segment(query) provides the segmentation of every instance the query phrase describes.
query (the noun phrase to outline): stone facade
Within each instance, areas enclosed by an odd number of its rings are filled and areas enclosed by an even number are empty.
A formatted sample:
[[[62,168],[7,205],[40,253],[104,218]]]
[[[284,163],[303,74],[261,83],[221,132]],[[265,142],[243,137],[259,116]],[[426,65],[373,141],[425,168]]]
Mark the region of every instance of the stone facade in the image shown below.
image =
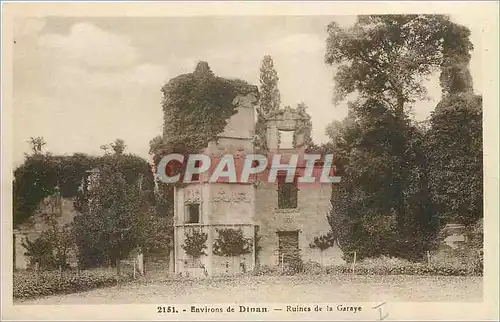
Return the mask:
[[[24,223],[15,229],[13,234],[14,244],[14,269],[25,269],[30,268],[29,258],[25,255],[26,251],[23,245],[23,241],[26,239],[32,241],[41,236],[42,233],[50,228],[43,218],[43,215],[49,213],[58,213],[59,215],[57,219],[58,225],[61,226],[72,223],[74,218],[77,214],[77,212],[74,208],[73,203],[73,198],[64,198],[52,196],[42,200],[35,214]],[[72,266],[76,266],[76,255],[72,252],[68,263]]]
[[[291,240],[303,262],[311,260],[326,265],[343,263],[341,251],[337,244],[322,252],[309,246],[315,237],[328,233],[330,229],[327,219],[332,185],[317,183],[299,187],[296,206],[290,209],[279,209],[278,183],[263,181],[252,183],[208,183],[209,172],[200,175],[199,182],[188,183],[175,189],[174,228],[174,244],[172,272],[196,276],[233,274],[242,270],[242,265],[249,271],[259,264],[272,266],[283,265],[284,240]],[[225,130],[217,141],[210,143],[204,153],[213,158],[226,154],[243,159],[246,155],[254,153],[253,139],[255,123],[255,115],[256,93],[237,96],[234,102],[238,111],[228,122]],[[304,137],[299,134],[296,139],[297,148],[284,150],[279,148],[278,131],[294,131],[308,123],[309,118],[306,114],[289,108],[281,110],[267,117],[267,144],[270,154],[277,153],[283,154],[284,158],[293,153],[304,153]],[[213,254],[213,244],[217,237],[217,231],[221,228],[242,229],[245,237],[252,241],[252,253],[242,255],[237,258],[217,256]],[[207,236],[205,255],[195,260],[186,254],[182,247],[185,241],[185,232],[194,229],[202,230]],[[255,242],[258,234],[258,246]]]

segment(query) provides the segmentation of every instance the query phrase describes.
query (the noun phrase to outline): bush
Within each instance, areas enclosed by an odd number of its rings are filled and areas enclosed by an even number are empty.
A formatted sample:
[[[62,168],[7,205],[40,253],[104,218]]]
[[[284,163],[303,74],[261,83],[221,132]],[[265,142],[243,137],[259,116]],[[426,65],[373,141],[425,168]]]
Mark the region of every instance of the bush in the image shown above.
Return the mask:
[[[374,258],[367,258],[355,264],[357,265],[355,266],[377,267],[382,266],[387,266],[391,267],[398,266],[405,266],[410,265],[413,263],[409,261],[408,260],[395,257],[381,256],[378,257]]]
[[[438,261],[437,258],[432,258],[430,266],[423,263],[416,263],[406,260],[393,257],[380,256],[376,258],[371,258],[365,259],[355,265],[354,274],[359,275],[430,275],[453,276],[482,276],[483,270],[480,259],[473,261],[466,262],[448,261]],[[348,264],[344,265],[328,267],[326,270],[328,274],[343,274],[352,273],[352,266]]]
[[[303,273],[305,274],[314,275],[318,275],[322,273],[324,271],[322,266],[318,263],[313,261],[308,261],[303,264]]]
[[[482,276],[482,267],[462,266],[445,266],[433,265],[429,266],[419,263],[413,263],[408,265],[394,266],[356,266],[354,272],[357,275],[426,275],[449,276]],[[352,273],[352,267],[347,265],[340,266],[331,266],[326,269],[327,274],[343,274]]]
[[[261,265],[254,270],[253,275],[258,276],[277,276],[282,275],[281,267],[275,266]]]
[[[215,255],[233,257],[253,252],[252,251],[252,243],[249,239],[245,238],[243,231],[241,228],[237,230],[229,228],[227,229],[216,229],[219,236],[213,244],[213,252]]]
[[[376,258],[370,258],[356,263],[354,273],[356,275],[411,275],[444,276],[483,276],[482,256],[479,254],[473,258],[468,262],[446,262],[436,261],[429,266],[423,263],[416,263],[393,257],[387,257],[383,256]],[[317,275],[326,272],[326,274],[353,274],[351,264],[331,266],[324,268],[317,262],[307,261],[302,266],[301,271],[292,271],[285,269],[283,273],[280,266],[260,266],[252,273],[258,276],[267,275],[271,276],[288,275],[293,275],[296,273],[301,273],[309,275]]]
[[[117,284],[118,280],[114,272],[94,271],[82,271],[79,277],[76,273],[59,275],[58,271],[49,271],[36,273],[28,272],[17,272],[14,274],[13,287],[13,297],[17,299],[26,299],[59,294],[67,294],[85,291],[96,288],[112,286]]]

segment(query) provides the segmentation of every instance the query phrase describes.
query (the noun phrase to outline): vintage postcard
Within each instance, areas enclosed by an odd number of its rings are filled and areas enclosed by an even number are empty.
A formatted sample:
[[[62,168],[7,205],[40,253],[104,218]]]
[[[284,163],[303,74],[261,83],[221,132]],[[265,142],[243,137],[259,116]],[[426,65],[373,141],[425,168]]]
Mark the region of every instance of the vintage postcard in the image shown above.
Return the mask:
[[[498,320],[498,2],[211,2],[202,2],[2,3],[2,320],[353,320]]]

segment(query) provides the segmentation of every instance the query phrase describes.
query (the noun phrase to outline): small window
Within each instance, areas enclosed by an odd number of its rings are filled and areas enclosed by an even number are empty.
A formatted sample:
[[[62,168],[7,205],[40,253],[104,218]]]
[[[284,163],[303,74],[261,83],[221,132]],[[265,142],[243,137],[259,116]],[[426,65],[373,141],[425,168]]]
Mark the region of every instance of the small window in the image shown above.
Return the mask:
[[[199,223],[200,221],[200,205],[198,204],[189,204],[187,207],[187,218],[186,223],[190,223],[188,224],[195,223]]]
[[[279,130],[278,135],[279,145],[279,149],[293,149],[294,147],[294,131],[289,131]]]
[[[292,209],[297,208],[298,204],[298,190],[297,186],[296,181],[292,182],[286,182],[286,176],[278,176],[278,209]]]

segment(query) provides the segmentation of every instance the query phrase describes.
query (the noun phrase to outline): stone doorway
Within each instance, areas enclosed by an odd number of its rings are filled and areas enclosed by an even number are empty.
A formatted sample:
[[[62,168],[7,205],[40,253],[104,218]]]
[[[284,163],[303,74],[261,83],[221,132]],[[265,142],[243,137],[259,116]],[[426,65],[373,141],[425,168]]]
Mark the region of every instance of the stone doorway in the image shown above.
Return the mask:
[[[278,255],[279,265],[285,270],[292,269],[296,269],[300,264],[301,260],[300,256],[299,237],[299,230],[295,231],[278,231]]]

